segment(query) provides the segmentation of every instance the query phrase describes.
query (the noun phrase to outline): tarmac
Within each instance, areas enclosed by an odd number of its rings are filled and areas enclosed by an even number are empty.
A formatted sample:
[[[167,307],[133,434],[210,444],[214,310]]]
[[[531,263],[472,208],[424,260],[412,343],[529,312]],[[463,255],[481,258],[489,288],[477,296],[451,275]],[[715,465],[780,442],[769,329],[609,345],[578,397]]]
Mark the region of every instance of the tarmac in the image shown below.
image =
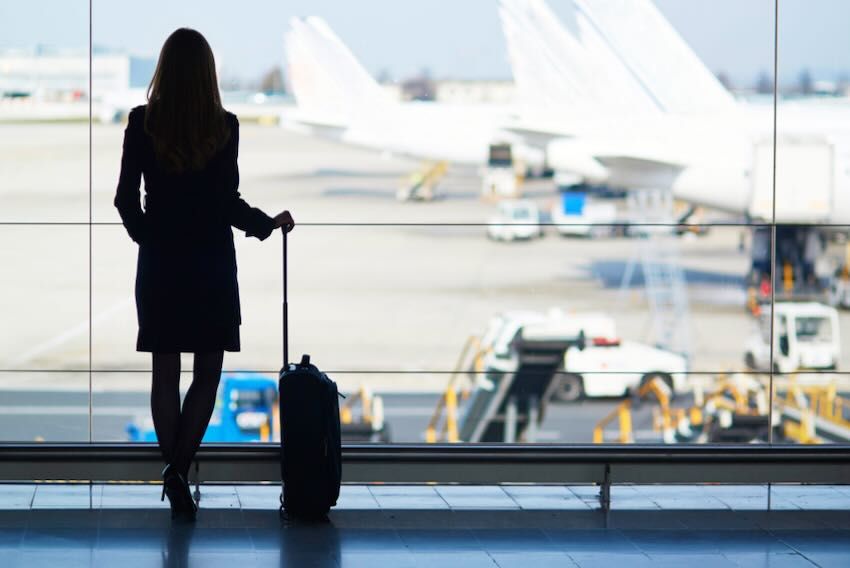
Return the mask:
[[[289,208],[298,224],[290,239],[290,350],[294,358],[306,351],[349,392],[365,384],[378,393],[436,393],[444,388],[466,338],[484,333],[490,317],[502,311],[518,309],[546,310],[556,307],[577,312],[603,312],[614,318],[621,338],[652,343],[650,314],[639,273],[625,290],[620,285],[627,266],[638,258],[636,238],[564,238],[547,225],[542,239],[526,242],[494,242],[486,238],[486,224],[496,206],[480,198],[479,173],[475,168],[453,166],[439,187],[440,197],[433,202],[399,202],[394,194],[423,163],[411,159],[352,148],[253,123],[241,128],[240,190],[246,201],[272,214]],[[137,246],[129,239],[112,204],[120,162],[123,125],[92,125],[90,194],[88,124],[0,124],[0,178],[0,265],[4,266],[0,304],[0,390],[52,393],[93,390],[143,393],[149,388],[149,355],[135,352],[136,318],[132,296]],[[692,356],[689,370],[702,376],[743,368],[743,347],[756,324],[745,308],[744,279],[749,266],[749,251],[738,246],[748,229],[718,215],[706,235],[678,238],[676,244],[687,281]],[[281,364],[281,238],[276,233],[263,243],[235,231],[243,314],[242,351],[225,355],[225,368],[274,373]],[[557,199],[551,179],[527,181],[525,195],[547,211]],[[840,368],[850,369],[850,352],[844,352]],[[850,314],[841,313],[841,328],[847,330]],[[184,371],[191,368],[190,357],[184,358]]]

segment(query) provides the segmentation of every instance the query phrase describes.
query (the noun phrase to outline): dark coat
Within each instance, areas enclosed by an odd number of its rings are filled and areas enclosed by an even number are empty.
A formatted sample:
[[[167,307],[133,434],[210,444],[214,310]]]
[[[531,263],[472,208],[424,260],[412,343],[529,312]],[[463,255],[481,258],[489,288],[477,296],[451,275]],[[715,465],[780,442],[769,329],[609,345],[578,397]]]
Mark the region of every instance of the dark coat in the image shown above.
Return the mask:
[[[135,292],[139,327],[136,350],[152,352],[196,352],[220,350],[239,351],[240,305],[232,225],[263,241],[274,229],[274,220],[258,209],[250,207],[238,194],[239,176],[237,162],[240,124],[234,114],[226,113],[231,135],[224,148],[215,155],[201,171],[178,174],[167,173],[157,163],[151,137],[144,132],[145,105],[131,110],[124,138],[121,171],[114,203],[130,236],[139,246]],[[143,174],[145,183],[144,212],[140,203],[140,179]]]

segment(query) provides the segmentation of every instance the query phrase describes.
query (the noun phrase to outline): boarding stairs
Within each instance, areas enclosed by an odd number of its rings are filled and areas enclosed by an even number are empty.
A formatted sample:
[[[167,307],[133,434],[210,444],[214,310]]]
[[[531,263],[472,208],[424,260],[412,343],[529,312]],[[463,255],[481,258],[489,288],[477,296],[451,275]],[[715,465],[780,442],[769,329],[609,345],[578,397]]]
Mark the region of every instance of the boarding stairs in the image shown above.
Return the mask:
[[[639,262],[643,272],[645,291],[650,314],[650,342],[660,347],[690,357],[692,353],[690,311],[685,274],[681,267],[678,240],[675,234],[674,208],[671,193],[659,190],[638,190],[630,193],[627,200],[631,217],[637,228],[637,255],[628,262],[620,290],[625,290],[630,284],[635,265]]]
[[[560,379],[567,350],[571,347],[583,348],[585,341],[583,333],[574,338],[557,340],[525,339],[519,330],[511,345],[512,355],[508,364],[491,367],[484,362],[489,349],[483,348],[477,338],[471,336],[465,344],[444,393],[440,398],[426,430],[426,441],[430,443],[441,442],[536,442],[538,425],[542,422],[548,404]],[[464,386],[459,383],[466,368],[474,378],[473,384]]]
[[[537,442],[537,430],[544,417],[547,406],[560,379],[567,350],[571,347],[584,348],[585,340],[583,332],[571,339],[525,339],[520,331],[512,343],[514,364],[505,369],[487,368],[483,376],[478,377],[480,384],[471,395],[459,425],[459,439],[469,442]]]

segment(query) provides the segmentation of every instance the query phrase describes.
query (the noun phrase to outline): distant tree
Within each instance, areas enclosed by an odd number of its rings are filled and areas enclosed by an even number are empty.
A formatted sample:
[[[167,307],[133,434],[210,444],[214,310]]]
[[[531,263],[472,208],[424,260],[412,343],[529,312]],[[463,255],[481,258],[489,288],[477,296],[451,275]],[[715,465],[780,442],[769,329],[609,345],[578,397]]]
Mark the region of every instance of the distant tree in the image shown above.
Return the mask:
[[[759,75],[756,82],[756,92],[760,94],[772,94],[774,89],[774,81],[772,77],[767,72],[763,71]]]
[[[431,101],[435,100],[436,94],[436,86],[431,77],[430,69],[424,67],[418,76],[402,81],[402,95],[405,100],[427,101]]]
[[[842,72],[839,76],[836,83],[836,94],[846,96],[850,95],[850,78],[846,72]]]
[[[726,89],[730,91],[734,90],[734,86],[728,74],[724,71],[720,71],[715,74],[717,79],[721,84]]]
[[[811,95],[814,91],[814,82],[811,74],[808,69],[803,69],[800,73],[798,77],[798,84],[797,89],[800,94],[805,95]]]
[[[384,67],[379,70],[376,77],[377,82],[381,84],[390,84],[394,82],[394,80],[391,72],[388,68]]]
[[[282,70],[279,66],[275,66],[262,75],[259,87],[262,92],[267,93],[279,93],[285,90]]]
[[[243,89],[243,84],[241,80],[237,77],[224,74],[220,81],[222,91],[237,91]]]

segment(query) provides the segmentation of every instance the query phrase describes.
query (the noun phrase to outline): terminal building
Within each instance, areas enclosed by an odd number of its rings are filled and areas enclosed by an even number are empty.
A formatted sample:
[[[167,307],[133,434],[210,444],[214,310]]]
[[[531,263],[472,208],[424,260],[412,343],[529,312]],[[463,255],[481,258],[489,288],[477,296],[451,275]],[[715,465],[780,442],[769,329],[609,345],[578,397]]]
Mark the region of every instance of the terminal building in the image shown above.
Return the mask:
[[[29,50],[0,50],[0,96],[7,98],[24,98],[29,97],[54,101],[68,101],[86,98],[89,88],[89,56],[87,51],[71,50],[49,50],[37,48]],[[91,61],[92,70],[91,87],[94,94],[126,91],[130,89],[146,88],[153,73],[156,63],[154,58],[133,56],[126,53],[107,51],[93,51]]]

